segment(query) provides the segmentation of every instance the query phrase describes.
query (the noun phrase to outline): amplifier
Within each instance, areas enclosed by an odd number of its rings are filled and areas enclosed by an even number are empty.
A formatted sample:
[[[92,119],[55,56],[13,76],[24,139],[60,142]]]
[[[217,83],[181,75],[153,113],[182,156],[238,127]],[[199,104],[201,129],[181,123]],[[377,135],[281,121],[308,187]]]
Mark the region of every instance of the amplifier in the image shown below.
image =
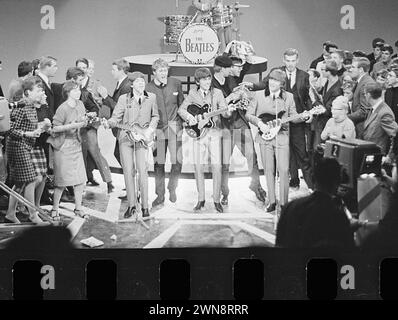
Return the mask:
[[[373,173],[377,176],[381,176],[381,170],[382,156],[381,149],[375,143],[357,139],[341,139],[335,138],[326,141],[324,153],[324,157],[336,158],[339,163],[342,167],[342,181],[341,185],[348,188],[356,189],[357,185],[357,180],[360,175],[366,173]]]

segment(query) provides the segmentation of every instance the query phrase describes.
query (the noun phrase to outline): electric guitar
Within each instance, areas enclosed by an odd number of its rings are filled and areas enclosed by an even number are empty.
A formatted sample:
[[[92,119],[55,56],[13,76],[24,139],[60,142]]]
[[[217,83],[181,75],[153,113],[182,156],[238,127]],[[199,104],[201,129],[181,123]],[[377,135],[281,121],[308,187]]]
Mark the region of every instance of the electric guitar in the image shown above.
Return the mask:
[[[155,142],[155,131],[153,131],[150,127],[149,129],[149,124],[142,126],[140,124],[136,123],[130,124],[132,125],[119,123],[113,126],[117,128],[121,129],[125,131],[130,141],[134,142],[138,142],[140,143],[146,148],[152,147]],[[101,121],[103,125],[106,124],[106,126],[108,122],[104,117]]]
[[[225,112],[228,111],[229,107],[230,106],[213,111],[210,111],[211,109],[210,105],[208,104],[201,106],[197,104],[192,104],[187,107],[187,111],[197,119],[197,124],[191,126],[187,124],[185,127],[186,132],[191,138],[198,139],[202,137],[207,133],[208,129],[212,128],[216,125],[212,118]],[[246,99],[242,99],[235,103],[231,103],[235,109],[239,109],[246,110],[251,100]]]
[[[301,118],[302,114],[299,114],[282,119],[281,118],[285,113],[287,111],[280,111],[277,115],[266,113],[259,115],[258,117],[261,121],[267,125],[268,129],[267,131],[263,132],[259,129],[259,133],[262,139],[268,141],[273,139],[277,135],[281,128],[283,124]],[[323,113],[327,110],[321,105],[319,105],[306,112],[312,115],[318,115]]]

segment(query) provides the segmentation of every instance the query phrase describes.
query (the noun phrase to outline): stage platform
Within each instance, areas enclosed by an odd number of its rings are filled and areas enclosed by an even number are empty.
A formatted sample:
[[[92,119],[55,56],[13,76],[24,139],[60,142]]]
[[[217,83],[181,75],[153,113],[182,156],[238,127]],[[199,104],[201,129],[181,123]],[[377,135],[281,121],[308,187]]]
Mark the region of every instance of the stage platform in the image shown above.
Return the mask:
[[[229,205],[224,207],[224,214],[216,213],[211,195],[212,191],[212,180],[206,180],[206,200],[205,209],[200,213],[194,213],[192,210],[197,201],[195,179],[180,179],[177,193],[178,201],[174,204],[169,202],[167,192],[164,206],[149,211],[153,219],[146,221],[149,227],[149,231],[139,223],[131,222],[120,222],[127,207],[127,202],[119,200],[118,196],[125,194],[123,176],[119,174],[111,174],[115,185],[115,191],[110,194],[106,194],[106,184],[102,183],[97,187],[86,187],[83,203],[84,209],[90,216],[89,220],[73,217],[74,203],[61,203],[61,212],[63,216],[63,224],[68,225],[74,222],[73,229],[74,235],[73,244],[78,248],[88,248],[79,242],[92,236],[104,242],[98,249],[111,248],[142,248],[146,249],[157,248],[204,247],[233,248],[258,246],[263,247],[272,247],[275,241],[274,215],[264,212],[265,205],[256,199],[255,194],[248,188],[250,181],[249,177],[230,178],[230,188]],[[303,180],[299,191],[291,190],[290,199],[306,195],[308,191]],[[2,231],[0,227],[0,249],[6,245],[6,241],[1,241],[14,235],[9,229]],[[155,198],[154,185],[154,178],[150,177],[149,182],[149,206]],[[0,224],[4,222],[5,211],[0,213]],[[101,181],[99,172],[95,170],[95,177],[97,181]],[[19,214],[21,221],[28,221],[26,215]],[[263,175],[260,180],[264,188],[266,187]],[[50,210],[50,205],[43,207]],[[116,239],[111,238],[116,235]]]
[[[187,86],[187,90],[184,90],[185,93],[189,92],[190,86],[195,83],[193,80],[195,70],[201,67],[207,67],[212,69],[214,61],[210,61],[208,64],[193,64],[186,61],[182,54],[177,55],[174,53],[168,53],[164,54],[151,54],[131,56],[124,57],[130,64],[130,71],[139,71],[149,76],[147,81],[151,81],[152,73],[152,64],[156,59],[161,58],[169,63],[169,75],[176,77],[185,77],[187,80],[182,83]],[[258,74],[258,82],[262,79],[263,74],[267,69],[267,63],[268,61],[265,57],[253,56],[253,60],[251,68],[248,70],[247,75]]]

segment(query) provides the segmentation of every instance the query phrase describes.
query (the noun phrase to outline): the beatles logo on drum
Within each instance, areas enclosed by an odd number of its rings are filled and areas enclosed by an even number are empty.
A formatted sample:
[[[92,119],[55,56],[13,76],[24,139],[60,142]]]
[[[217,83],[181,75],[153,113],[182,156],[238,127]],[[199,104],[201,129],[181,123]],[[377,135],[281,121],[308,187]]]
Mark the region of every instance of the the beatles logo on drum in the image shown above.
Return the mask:
[[[197,64],[201,64],[206,63],[213,59],[217,54],[219,47],[219,40],[216,32],[206,24],[202,24],[201,23],[188,25],[181,34],[179,39],[179,43],[181,51],[186,59],[192,63]]]

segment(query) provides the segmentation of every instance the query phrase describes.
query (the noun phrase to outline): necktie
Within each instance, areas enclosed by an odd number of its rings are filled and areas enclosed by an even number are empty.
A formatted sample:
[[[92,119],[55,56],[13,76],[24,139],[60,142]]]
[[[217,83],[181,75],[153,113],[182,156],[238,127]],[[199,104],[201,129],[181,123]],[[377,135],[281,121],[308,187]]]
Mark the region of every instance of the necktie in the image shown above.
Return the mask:
[[[293,91],[292,90],[291,83],[291,75],[293,75],[289,72],[288,78],[286,86],[286,90],[289,92]]]
[[[141,105],[141,101],[142,103],[141,99],[140,97],[138,101],[139,105]]]

